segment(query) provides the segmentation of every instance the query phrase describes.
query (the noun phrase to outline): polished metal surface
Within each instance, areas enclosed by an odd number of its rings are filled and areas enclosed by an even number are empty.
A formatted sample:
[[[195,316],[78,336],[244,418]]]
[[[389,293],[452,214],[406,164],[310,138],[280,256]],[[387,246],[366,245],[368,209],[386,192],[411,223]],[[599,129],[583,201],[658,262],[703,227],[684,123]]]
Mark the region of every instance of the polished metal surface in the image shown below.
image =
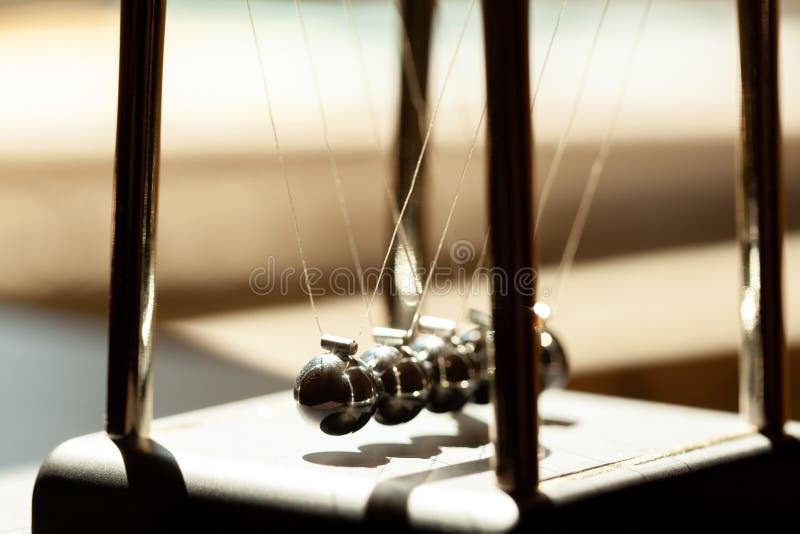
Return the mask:
[[[106,431],[113,436],[147,436],[152,415],[152,329],[155,307],[155,247],[157,191],[159,169],[161,89],[166,0],[121,0],[120,51],[115,170],[113,248],[112,253]]]
[[[346,355],[327,353],[318,356],[308,362],[298,375],[293,392],[297,407],[304,420],[330,435],[342,435],[354,432],[362,428],[370,419],[375,412],[381,393],[381,385],[376,379],[371,368],[359,359]]]
[[[375,327],[372,331],[373,339],[380,344],[392,346],[402,346],[408,341],[409,333],[406,329],[400,329],[385,327]]]
[[[510,0],[502,2],[482,0],[483,11],[488,119],[489,183],[489,216],[494,267],[516,283],[505,286],[496,277],[492,277],[492,288],[494,341],[490,356],[494,355],[495,378],[492,393],[496,416],[495,437],[495,469],[500,487],[522,498],[534,494],[538,482],[538,427],[537,398],[540,350],[532,324],[537,265],[533,237],[533,217],[532,134],[530,108],[529,46],[529,26],[528,0]]]
[[[563,388],[569,380],[569,368],[568,359],[562,344],[552,330],[545,328],[539,332],[539,341],[541,345],[541,384],[542,390],[553,388]]]
[[[778,91],[778,0],[738,0],[742,95],[741,140],[741,174],[737,181],[737,217],[743,275],[743,282],[740,313],[742,336],[739,378],[740,412],[769,437],[781,437],[787,416],[787,367],[782,306],[782,254],[784,215],[781,167],[781,140]]]
[[[377,379],[381,382],[383,391],[378,403],[375,419],[381,424],[392,425],[408,422],[419,414],[425,406],[431,386],[430,376],[423,364],[411,353],[392,346],[379,345],[369,349],[361,356],[361,360],[373,371]]]
[[[427,127],[427,97],[432,19],[435,6],[435,1],[400,0],[399,4],[403,23],[401,34],[402,45],[400,107],[397,140],[397,172],[395,193],[397,205],[402,207],[415,174]],[[390,261],[390,285],[386,292],[390,323],[395,328],[408,328],[412,322],[419,300],[418,289],[422,286],[421,267],[425,265],[423,254],[424,246],[424,234],[422,226],[425,163],[423,159],[417,173],[415,188],[404,214],[399,238],[394,243]]]
[[[461,352],[447,339],[431,334],[423,334],[414,338],[408,346],[416,357],[426,365],[432,384],[427,403],[428,410],[437,413],[442,413],[459,410],[467,403],[478,386],[479,376],[467,355]]]
[[[337,355],[350,356],[356,353],[358,349],[358,345],[356,341],[352,339],[328,334],[322,334],[320,343],[321,347]]]

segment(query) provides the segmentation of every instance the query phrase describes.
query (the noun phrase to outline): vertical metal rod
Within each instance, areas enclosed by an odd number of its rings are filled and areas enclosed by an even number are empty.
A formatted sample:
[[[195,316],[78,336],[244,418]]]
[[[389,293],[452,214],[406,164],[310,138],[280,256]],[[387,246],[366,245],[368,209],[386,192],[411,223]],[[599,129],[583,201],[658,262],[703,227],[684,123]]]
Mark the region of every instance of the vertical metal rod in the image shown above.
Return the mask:
[[[166,0],[121,0],[119,77],[114,196],[114,216],[111,279],[106,431],[113,436],[147,436],[152,415],[152,329],[155,306],[155,248],[157,187],[159,168],[162,66],[166,5]]]
[[[395,191],[397,206],[402,206],[411,184],[422,146],[426,128],[427,94],[432,20],[435,4],[434,0],[401,0],[400,8],[403,21],[401,71],[401,92],[397,150],[397,179]],[[424,160],[418,174],[415,189],[404,215],[403,227],[404,239],[397,239],[391,257],[390,284],[387,293],[390,324],[396,328],[409,328],[418,303],[417,285],[414,281],[420,281],[419,265],[424,265],[423,251],[424,237],[422,230],[423,189],[425,169]],[[408,252],[404,247],[408,243]]]
[[[502,2],[483,0],[483,11],[488,115],[489,173],[489,206],[494,267],[505,276],[492,276],[495,370],[493,397],[496,415],[495,444],[495,467],[500,487],[522,498],[535,492],[538,481],[538,445],[537,406],[539,347],[533,327],[536,255],[533,239],[533,220],[532,132],[530,112],[528,10],[528,0],[507,0]]]
[[[741,148],[741,175],[738,180],[737,203],[738,230],[743,270],[743,289],[741,303],[742,342],[739,374],[740,412],[769,437],[781,437],[787,415],[787,365],[782,310],[783,187],[781,173],[781,142],[778,91],[778,0],[738,0],[738,8],[742,93]]]

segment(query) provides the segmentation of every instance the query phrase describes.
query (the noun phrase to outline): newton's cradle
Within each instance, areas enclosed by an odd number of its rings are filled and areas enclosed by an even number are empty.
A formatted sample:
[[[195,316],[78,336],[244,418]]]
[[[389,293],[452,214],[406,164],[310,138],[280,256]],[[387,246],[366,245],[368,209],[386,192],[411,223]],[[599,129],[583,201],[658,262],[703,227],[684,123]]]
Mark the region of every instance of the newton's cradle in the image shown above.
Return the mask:
[[[649,522],[661,528],[706,523],[762,524],[789,516],[800,508],[800,424],[787,421],[787,388],[781,276],[783,218],[777,73],[778,0],[738,0],[742,90],[741,155],[737,202],[742,269],[742,335],[739,415],[558,390],[566,378],[567,363],[555,337],[546,329],[530,292],[492,291],[492,314],[472,313],[475,329],[457,334],[451,320],[422,316],[397,298],[390,302],[391,325],[374,330],[375,345],[359,353],[353,340],[323,334],[321,354],[299,372],[295,390],[152,421],[151,330],[156,297],[154,260],[162,66],[166,0],[122,0],[106,432],[69,440],[53,452],[40,469],[33,500],[34,532],[173,530],[177,529],[264,530],[317,526],[365,531],[379,525],[427,530],[499,531],[585,527],[641,529]],[[510,273],[537,267],[534,224],[528,1],[482,2],[487,103],[488,197],[492,266]],[[404,256],[413,265],[420,237],[418,205],[405,211],[412,178],[416,179],[427,135],[419,129],[405,69],[401,102],[396,199],[392,262]],[[405,0],[399,5],[410,46],[403,50],[426,77],[433,2]]]

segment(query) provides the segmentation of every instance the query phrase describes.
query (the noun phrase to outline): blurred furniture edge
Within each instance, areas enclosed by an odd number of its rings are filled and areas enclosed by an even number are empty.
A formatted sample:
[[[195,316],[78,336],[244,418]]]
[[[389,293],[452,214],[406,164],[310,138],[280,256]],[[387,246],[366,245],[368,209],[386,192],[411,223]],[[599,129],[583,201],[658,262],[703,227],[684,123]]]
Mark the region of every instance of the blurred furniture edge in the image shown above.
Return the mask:
[[[174,156],[166,154],[162,166],[158,260],[160,316],[173,317],[206,313],[220,307],[235,308],[262,305],[266,299],[255,297],[248,284],[252,271],[267,268],[301,270],[292,236],[271,229],[286,228],[290,219],[277,163],[266,154]],[[0,243],[5,251],[0,264],[0,294],[3,298],[103,313],[107,302],[110,249],[111,159],[86,161],[1,162]],[[689,142],[665,142],[643,145],[616,143],[597,195],[578,254],[578,261],[694,244],[710,244],[734,238],[733,144],[720,139]],[[328,200],[334,194],[324,154],[289,154],[288,161],[301,226],[310,263],[325,273],[352,264],[338,207]],[[383,257],[389,225],[377,169],[389,169],[389,161],[372,152],[341,153],[338,157],[362,264],[377,267]],[[541,251],[543,264],[559,260],[588,169],[596,149],[594,145],[572,146],[544,216]],[[485,166],[482,152],[473,158],[441,259],[442,265],[453,265],[447,252],[454,241],[466,240],[479,250],[485,231],[485,195],[479,178]],[[425,194],[432,200],[426,204],[428,242],[434,246],[463,162],[463,151],[451,148],[433,153],[435,164]],[[800,196],[800,138],[788,138],[785,152],[787,232],[800,229]],[[540,146],[539,166],[547,165],[553,146]],[[299,282],[288,287],[292,295],[301,297]]]

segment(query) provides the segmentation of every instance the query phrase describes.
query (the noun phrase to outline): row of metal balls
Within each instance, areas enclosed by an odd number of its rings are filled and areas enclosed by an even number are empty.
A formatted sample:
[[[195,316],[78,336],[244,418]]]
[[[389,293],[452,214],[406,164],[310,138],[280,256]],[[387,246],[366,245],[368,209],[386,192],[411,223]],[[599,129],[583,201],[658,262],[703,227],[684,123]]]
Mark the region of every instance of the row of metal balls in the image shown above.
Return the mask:
[[[373,415],[380,424],[393,425],[408,422],[426,408],[436,414],[459,410],[469,401],[484,404],[489,403],[489,381],[492,373],[487,352],[487,331],[484,327],[466,331],[462,336],[420,333],[403,345],[378,344],[369,349],[359,357],[354,357],[355,345],[320,355],[308,362],[298,375],[293,392],[298,409],[305,420],[330,435],[344,435],[361,429]],[[566,360],[558,342],[550,333],[542,332],[543,387],[553,386],[566,381]]]

